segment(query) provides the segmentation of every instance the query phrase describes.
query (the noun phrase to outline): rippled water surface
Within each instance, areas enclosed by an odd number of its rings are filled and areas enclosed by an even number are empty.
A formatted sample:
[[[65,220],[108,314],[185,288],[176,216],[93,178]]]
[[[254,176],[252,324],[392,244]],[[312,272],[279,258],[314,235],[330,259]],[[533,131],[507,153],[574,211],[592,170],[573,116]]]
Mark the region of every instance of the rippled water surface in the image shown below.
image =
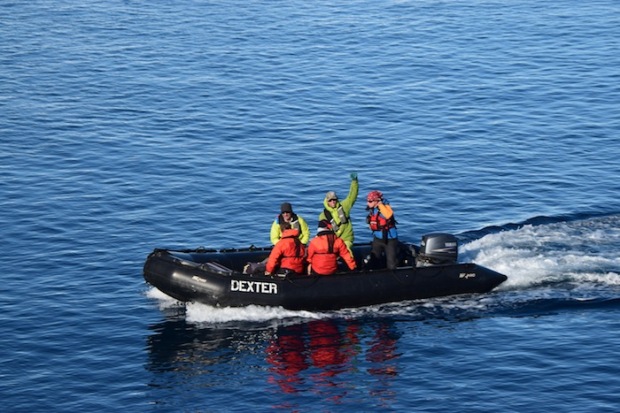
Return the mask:
[[[416,1],[284,2],[179,0],[162,2],[33,0],[28,2],[6,1],[0,4],[0,223],[2,234],[3,286],[0,290],[0,396],[7,411],[311,411],[538,412],[542,406],[564,412],[613,412],[617,411],[620,280],[620,162],[620,5],[613,1]],[[461,241],[460,257],[508,274],[509,280],[489,295],[434,299],[328,313],[291,312],[276,308],[215,309],[196,304],[180,305],[143,282],[142,263],[155,247],[243,247],[269,244],[268,231],[281,203],[287,201],[314,227],[326,190],[346,194],[352,170],[359,174],[360,196],[352,212],[357,242],[368,241],[363,198],[368,191],[380,188],[395,208],[401,239],[415,242],[431,231],[454,232]]]

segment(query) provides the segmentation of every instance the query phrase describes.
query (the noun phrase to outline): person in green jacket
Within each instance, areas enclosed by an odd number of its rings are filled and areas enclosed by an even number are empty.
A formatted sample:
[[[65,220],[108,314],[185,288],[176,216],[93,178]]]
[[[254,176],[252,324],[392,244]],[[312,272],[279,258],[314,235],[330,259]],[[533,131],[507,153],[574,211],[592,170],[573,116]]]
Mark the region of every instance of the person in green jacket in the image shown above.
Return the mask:
[[[349,192],[345,199],[340,201],[335,191],[328,191],[323,202],[324,208],[323,212],[319,216],[319,221],[326,220],[330,222],[333,230],[337,236],[341,238],[345,243],[351,252],[354,241],[354,233],[352,223],[350,217],[350,212],[357,199],[359,189],[359,185],[356,172],[350,174],[351,182]]]
[[[289,223],[292,229],[299,229],[299,238],[302,244],[307,244],[309,240],[310,235],[308,226],[305,220],[300,216],[294,213],[291,203],[286,202],[281,204],[281,213],[277,216],[272,224],[270,232],[270,239],[273,245],[276,245],[282,236],[281,224],[285,223]]]

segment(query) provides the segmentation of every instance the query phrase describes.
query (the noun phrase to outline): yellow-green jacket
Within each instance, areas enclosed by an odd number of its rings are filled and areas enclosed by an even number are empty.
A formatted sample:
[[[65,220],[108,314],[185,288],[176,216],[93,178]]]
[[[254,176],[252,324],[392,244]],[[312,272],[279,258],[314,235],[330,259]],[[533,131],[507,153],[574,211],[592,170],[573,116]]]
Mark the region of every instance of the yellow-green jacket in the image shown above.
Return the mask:
[[[299,230],[299,239],[303,245],[308,243],[310,235],[308,226],[305,220],[300,216],[294,213],[291,218],[291,228]],[[282,233],[280,223],[282,220],[281,215],[278,215],[272,224],[270,234],[270,239],[272,244],[275,245],[281,239]]]
[[[341,201],[339,198],[334,208],[329,207],[327,198],[323,200],[324,210],[319,216],[319,221],[326,219],[331,222],[332,228],[336,235],[341,238],[350,249],[354,242],[354,233],[352,223],[350,217],[350,212],[357,198],[359,190],[359,184],[357,179],[352,179],[347,197]]]

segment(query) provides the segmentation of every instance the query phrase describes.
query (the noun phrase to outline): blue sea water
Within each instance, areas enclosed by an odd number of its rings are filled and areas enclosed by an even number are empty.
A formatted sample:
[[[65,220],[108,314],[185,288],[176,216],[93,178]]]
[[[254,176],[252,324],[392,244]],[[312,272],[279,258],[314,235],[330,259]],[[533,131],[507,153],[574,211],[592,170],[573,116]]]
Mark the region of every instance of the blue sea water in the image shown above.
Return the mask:
[[[4,411],[258,412],[267,411],[373,412],[378,411],[459,412],[614,412],[618,409],[620,325],[620,6],[616,0],[395,1],[288,2],[174,0],[151,2],[128,0],[34,0],[26,2],[6,0],[0,3],[0,210],[2,277],[0,296],[0,394]],[[460,257],[506,273],[510,279],[491,294],[434,299],[325,313],[293,312],[277,308],[216,309],[197,304],[181,305],[144,283],[141,266],[153,247],[242,247],[269,244],[268,231],[281,202],[287,201],[313,225],[327,190],[346,193],[351,171],[359,173],[361,193],[352,213],[358,242],[368,241],[363,198],[368,190],[382,189],[396,211],[401,239],[415,242],[430,231],[454,232],[461,240]]]

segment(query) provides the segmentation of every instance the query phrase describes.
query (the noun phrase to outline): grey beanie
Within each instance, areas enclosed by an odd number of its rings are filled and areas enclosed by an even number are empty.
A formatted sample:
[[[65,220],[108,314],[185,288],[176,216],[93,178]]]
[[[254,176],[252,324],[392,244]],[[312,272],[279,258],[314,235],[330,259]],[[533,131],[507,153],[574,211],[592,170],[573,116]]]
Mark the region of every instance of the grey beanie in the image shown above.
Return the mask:
[[[338,198],[336,192],[332,191],[330,191],[326,193],[325,199],[328,201],[334,199],[338,200]]]

